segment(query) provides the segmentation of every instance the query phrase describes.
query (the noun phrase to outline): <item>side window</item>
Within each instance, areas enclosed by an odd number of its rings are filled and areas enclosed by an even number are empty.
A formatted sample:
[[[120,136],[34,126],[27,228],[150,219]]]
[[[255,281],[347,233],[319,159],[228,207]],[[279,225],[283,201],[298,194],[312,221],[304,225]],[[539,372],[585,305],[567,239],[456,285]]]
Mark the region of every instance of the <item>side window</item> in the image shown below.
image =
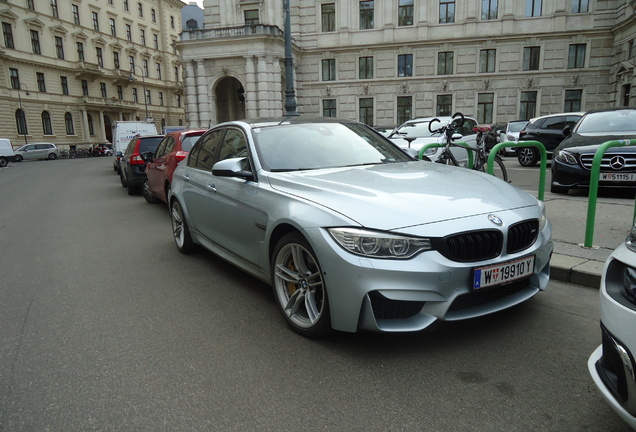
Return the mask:
[[[231,158],[246,157],[248,156],[247,147],[247,141],[242,131],[235,129],[228,129],[227,133],[224,140],[219,160],[223,160]]]
[[[557,116],[559,117],[555,117],[547,119],[543,126],[543,128],[553,130],[557,130],[561,131],[565,126],[566,122],[565,123],[566,118],[561,116]]]
[[[580,120],[580,117],[578,116],[567,116],[566,121],[566,125],[572,127]]]
[[[157,149],[155,154],[155,158],[157,158],[161,157],[167,153],[166,151],[165,153],[166,143],[171,137],[165,137],[159,145]]]
[[[168,141],[166,143],[164,154],[165,155],[169,154],[173,149],[175,145],[175,138],[171,136],[170,136]]]
[[[225,130],[223,129],[218,129],[204,135],[197,143],[197,144],[189,154],[187,165],[197,169],[210,171],[215,161]]]

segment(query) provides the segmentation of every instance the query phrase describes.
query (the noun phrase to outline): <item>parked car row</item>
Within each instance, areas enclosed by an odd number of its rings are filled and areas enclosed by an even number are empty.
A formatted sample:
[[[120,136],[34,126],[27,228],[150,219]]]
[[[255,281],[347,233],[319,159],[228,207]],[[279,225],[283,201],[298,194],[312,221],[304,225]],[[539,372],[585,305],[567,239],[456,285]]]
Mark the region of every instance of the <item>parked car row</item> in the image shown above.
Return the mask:
[[[128,160],[146,160],[144,196],[148,202],[167,201],[176,248],[186,254],[201,246],[272,286],[278,308],[290,328],[303,336],[318,337],[333,331],[419,331],[438,321],[466,319],[496,312],[529,299],[547,287],[552,246],[551,226],[545,217],[543,204],[527,193],[494,177],[480,172],[417,160],[369,127],[358,122],[326,118],[309,119],[304,117],[226,122],[207,130],[185,130],[160,137],[154,152],[140,149],[145,137],[137,137],[129,143],[121,170],[129,183]]]

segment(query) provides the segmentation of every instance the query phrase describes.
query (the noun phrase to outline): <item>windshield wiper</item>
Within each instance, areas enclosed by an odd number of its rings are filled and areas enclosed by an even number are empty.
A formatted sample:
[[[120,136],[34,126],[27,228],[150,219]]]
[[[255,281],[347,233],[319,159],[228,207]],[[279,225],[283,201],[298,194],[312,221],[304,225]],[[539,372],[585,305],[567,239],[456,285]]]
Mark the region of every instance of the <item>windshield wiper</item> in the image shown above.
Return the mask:
[[[278,169],[271,169],[270,172],[288,172],[297,171],[314,170],[319,168],[280,168]]]

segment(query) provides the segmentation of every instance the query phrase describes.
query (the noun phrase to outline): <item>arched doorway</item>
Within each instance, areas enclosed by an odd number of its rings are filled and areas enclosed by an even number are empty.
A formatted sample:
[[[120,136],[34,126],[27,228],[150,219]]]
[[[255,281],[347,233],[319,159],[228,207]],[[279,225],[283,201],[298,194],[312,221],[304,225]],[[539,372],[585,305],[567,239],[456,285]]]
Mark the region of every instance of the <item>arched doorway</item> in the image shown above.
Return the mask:
[[[110,117],[106,115],[103,116],[104,120],[105,136],[107,141],[111,143],[113,142],[112,139],[112,123]]]
[[[245,118],[245,102],[244,89],[240,81],[232,77],[227,77],[218,82],[216,89],[216,94],[217,122],[221,122],[241,119]]]

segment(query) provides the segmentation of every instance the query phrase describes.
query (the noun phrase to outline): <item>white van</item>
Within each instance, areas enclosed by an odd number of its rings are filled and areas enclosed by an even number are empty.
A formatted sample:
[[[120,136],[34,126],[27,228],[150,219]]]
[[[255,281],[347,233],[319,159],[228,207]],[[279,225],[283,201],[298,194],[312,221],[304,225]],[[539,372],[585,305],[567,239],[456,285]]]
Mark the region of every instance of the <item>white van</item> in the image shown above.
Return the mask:
[[[112,126],[112,133],[113,153],[115,156],[113,162],[114,170],[119,172],[119,165],[122,156],[128,144],[132,138],[138,135],[142,136],[153,135],[157,135],[157,130],[154,122],[136,121],[115,121]]]
[[[8,162],[16,160],[16,156],[11,143],[9,139],[4,139],[0,138],[0,168],[7,166]]]

